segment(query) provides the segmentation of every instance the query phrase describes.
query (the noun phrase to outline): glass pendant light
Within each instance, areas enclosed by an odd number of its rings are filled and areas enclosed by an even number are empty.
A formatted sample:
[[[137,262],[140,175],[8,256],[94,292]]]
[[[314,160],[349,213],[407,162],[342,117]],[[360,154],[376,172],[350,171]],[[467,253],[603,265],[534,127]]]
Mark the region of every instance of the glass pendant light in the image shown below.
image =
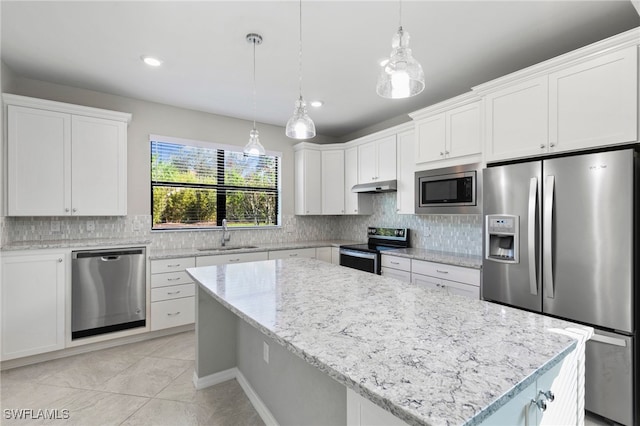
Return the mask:
[[[425,86],[424,73],[420,63],[413,58],[411,50],[408,46],[410,37],[409,33],[404,30],[400,21],[398,31],[394,36],[392,40],[392,50],[389,61],[383,66],[378,79],[376,90],[379,96],[386,98],[391,98],[396,99],[414,96],[422,92]],[[400,0],[400,20],[402,13],[402,4]]]
[[[256,125],[255,117],[256,113],[256,81],[255,50],[255,46],[262,43],[262,36],[254,33],[246,34],[246,41],[253,44],[253,107],[254,113],[253,128],[250,132],[250,136],[249,141],[244,148],[243,152],[248,155],[255,156],[265,155],[265,149],[259,140],[259,134]]]
[[[313,138],[316,134],[315,125],[307,113],[306,104],[302,96],[302,18],[301,5],[302,1],[300,0],[299,5],[299,90],[299,99],[296,101],[293,116],[288,120],[285,133],[288,137],[296,139],[308,139]]]

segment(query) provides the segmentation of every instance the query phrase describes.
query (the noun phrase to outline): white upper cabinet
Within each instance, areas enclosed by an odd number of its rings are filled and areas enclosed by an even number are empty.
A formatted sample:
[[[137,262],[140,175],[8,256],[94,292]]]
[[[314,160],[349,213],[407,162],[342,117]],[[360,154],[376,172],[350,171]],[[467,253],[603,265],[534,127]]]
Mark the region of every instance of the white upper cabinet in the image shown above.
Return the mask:
[[[322,214],[322,180],[321,151],[313,149],[303,148],[295,151],[295,198],[294,202],[296,215],[318,215]]]
[[[396,201],[397,213],[402,214],[415,214],[415,133],[413,129],[397,134],[397,186]]]
[[[633,142],[637,141],[638,93],[638,69],[637,48],[633,46],[560,70],[549,75],[549,94],[550,98],[549,111],[549,142],[555,152],[595,147],[605,145]]]
[[[357,193],[352,192],[352,187],[358,183],[358,147],[356,146],[345,149],[344,154],[345,199],[345,214],[354,215],[360,214],[369,215],[373,213],[373,194]]]
[[[419,164],[427,163],[426,168],[430,168],[428,163],[438,162],[438,167],[447,159],[457,159],[468,156],[476,156],[476,158],[466,158],[461,161],[448,161],[446,165],[451,165],[477,161],[482,151],[482,141],[480,103],[474,94],[469,93],[446,101],[415,112],[409,115],[414,119],[416,136],[414,163]]]
[[[548,82],[547,77],[543,76],[510,86],[487,95],[485,99],[486,121],[486,134],[485,157],[486,161],[501,160],[536,155],[544,153],[548,150]]]
[[[126,215],[127,181],[127,124],[132,115],[128,114],[5,94],[2,98],[7,105],[8,127],[7,163],[8,177],[8,216],[63,216],[67,215],[106,216]]]
[[[484,96],[485,106],[485,161],[492,162],[560,152],[573,151],[636,142],[638,138],[638,42],[640,38],[640,30],[634,29],[474,88],[477,93]]]
[[[390,180],[396,180],[396,135],[393,134],[358,146],[358,184]]]
[[[345,214],[345,153],[343,149],[322,151],[321,160],[322,174],[322,213],[332,215]]]

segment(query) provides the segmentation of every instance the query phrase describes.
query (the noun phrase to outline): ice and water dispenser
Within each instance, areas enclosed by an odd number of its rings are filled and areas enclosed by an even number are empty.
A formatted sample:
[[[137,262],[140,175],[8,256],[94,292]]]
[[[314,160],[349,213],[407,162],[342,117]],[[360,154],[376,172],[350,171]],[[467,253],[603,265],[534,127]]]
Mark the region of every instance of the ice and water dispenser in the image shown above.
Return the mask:
[[[486,220],[485,257],[490,260],[507,263],[519,263],[519,216],[509,215],[487,215]]]

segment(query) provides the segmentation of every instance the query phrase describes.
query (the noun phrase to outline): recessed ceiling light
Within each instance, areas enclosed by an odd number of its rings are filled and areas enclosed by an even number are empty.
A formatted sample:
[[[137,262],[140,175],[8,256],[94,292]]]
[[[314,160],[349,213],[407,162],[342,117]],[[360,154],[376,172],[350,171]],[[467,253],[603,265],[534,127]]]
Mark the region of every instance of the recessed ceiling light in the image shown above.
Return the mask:
[[[144,63],[150,66],[156,67],[160,66],[163,62],[163,61],[157,58],[143,55],[141,58]]]
[[[313,107],[317,107],[315,108],[321,107],[324,103],[323,101],[319,100],[314,100],[310,102],[310,105]]]

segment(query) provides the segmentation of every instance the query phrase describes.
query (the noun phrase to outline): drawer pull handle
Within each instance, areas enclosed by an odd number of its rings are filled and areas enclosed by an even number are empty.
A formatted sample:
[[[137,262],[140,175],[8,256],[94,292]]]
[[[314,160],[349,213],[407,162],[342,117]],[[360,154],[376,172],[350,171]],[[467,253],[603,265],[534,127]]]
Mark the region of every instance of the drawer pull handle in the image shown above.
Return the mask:
[[[436,269],[436,272],[444,274],[448,274],[449,273],[448,271],[444,271],[442,270]]]
[[[172,268],[178,267],[182,265],[178,264],[170,264],[168,265],[167,266],[167,267]]]
[[[167,292],[167,295],[172,295],[179,294],[182,292],[179,290],[177,291],[171,292]]]
[[[229,262],[238,262],[241,260],[238,258],[234,259],[229,259]]]
[[[397,262],[391,261],[389,262],[394,265],[398,265],[401,263]]]
[[[288,257],[295,257],[299,255],[296,253],[292,253],[288,255],[290,256]]]
[[[180,314],[181,313],[179,310],[178,312],[172,313],[167,313],[167,316],[176,316]]]
[[[173,278],[167,278],[167,281],[177,281],[181,279],[180,277],[177,277]]]

